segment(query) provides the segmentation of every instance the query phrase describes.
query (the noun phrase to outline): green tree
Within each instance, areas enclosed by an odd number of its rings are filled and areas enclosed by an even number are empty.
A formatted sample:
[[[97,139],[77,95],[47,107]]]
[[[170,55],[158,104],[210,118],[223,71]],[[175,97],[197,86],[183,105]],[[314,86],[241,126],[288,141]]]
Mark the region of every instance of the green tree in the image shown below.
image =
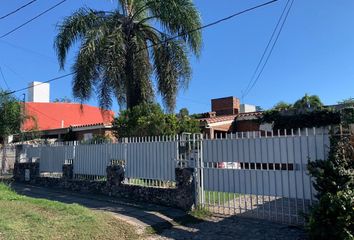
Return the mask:
[[[194,116],[189,115],[189,112],[187,108],[182,108],[177,116],[179,121],[179,128],[178,133],[184,133],[182,132],[191,133],[199,133],[200,131],[200,122],[193,117]]]
[[[69,97],[65,96],[66,97],[59,98],[55,98],[53,102],[56,103],[71,103],[72,101]]]
[[[317,192],[318,203],[315,203],[308,218],[308,228],[311,239],[354,239],[354,153],[354,149],[350,142],[349,138],[345,137],[332,137],[331,142],[331,147],[328,159],[324,160],[309,161],[308,168],[309,172],[314,178],[314,186]]]
[[[107,109],[111,106],[113,95],[121,106],[125,104],[129,109],[140,104],[152,102],[155,94],[153,90],[154,83],[151,78],[155,75],[157,91],[162,97],[163,102],[170,112],[174,109],[178,90],[183,87],[187,87],[191,77],[191,70],[188,53],[199,56],[202,43],[201,30],[195,30],[202,26],[200,16],[192,0],[118,0],[118,7],[111,12],[97,11],[86,8],[80,9],[70,16],[64,19],[63,23],[59,26],[59,31],[54,44],[61,68],[63,69],[69,49],[78,42],[80,46],[75,62],[72,68],[74,72],[73,87],[74,96],[82,101],[89,100],[95,88],[98,95],[100,106]],[[177,35],[182,36],[171,40],[171,37]]]
[[[21,110],[21,106],[18,100],[14,97],[8,93],[0,90],[0,143],[3,147],[3,154],[1,164],[1,173],[4,173],[6,169],[6,140],[9,135],[15,134],[20,132],[21,124],[23,119]]]
[[[119,116],[114,120],[113,125],[115,132],[117,137],[134,137],[151,136],[172,135],[179,134],[183,132],[187,132],[196,133],[200,132],[199,123],[198,121],[188,116],[183,116],[172,114],[165,114],[162,109],[158,104],[142,104],[129,109],[125,110],[121,112]]]
[[[287,103],[283,101],[278,102],[276,105],[273,106],[272,110],[279,110],[277,111],[289,110],[293,107],[292,104]]]
[[[294,103],[293,107],[298,110],[315,109],[321,109],[323,106],[323,104],[320,99],[317,95],[313,95],[309,96],[308,94],[305,94],[305,96],[298,100]]]
[[[349,99],[345,99],[337,103],[343,105],[346,107],[354,107],[354,98],[347,98]]]
[[[6,138],[10,135],[15,134],[20,132],[21,124],[23,119],[22,115],[21,106],[18,100],[14,97],[6,92],[0,90],[0,135],[2,138],[2,142],[0,143],[4,143]]]

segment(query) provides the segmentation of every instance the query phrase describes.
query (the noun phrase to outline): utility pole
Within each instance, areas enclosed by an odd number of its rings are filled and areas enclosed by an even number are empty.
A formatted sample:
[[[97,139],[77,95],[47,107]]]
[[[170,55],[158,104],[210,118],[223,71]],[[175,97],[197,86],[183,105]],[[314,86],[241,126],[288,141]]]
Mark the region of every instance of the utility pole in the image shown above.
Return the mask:
[[[21,123],[22,127],[25,120],[26,116],[26,104],[25,106],[26,100],[26,95],[27,94],[23,93],[23,99],[22,114],[22,125]],[[20,128],[21,134],[21,141],[23,145],[24,139],[24,132],[22,128]]]

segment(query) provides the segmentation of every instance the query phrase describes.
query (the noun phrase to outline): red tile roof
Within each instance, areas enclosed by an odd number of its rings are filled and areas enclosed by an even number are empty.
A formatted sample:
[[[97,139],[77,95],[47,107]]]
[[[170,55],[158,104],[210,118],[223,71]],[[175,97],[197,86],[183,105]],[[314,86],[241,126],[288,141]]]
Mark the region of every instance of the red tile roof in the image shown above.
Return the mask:
[[[203,118],[199,120],[202,121],[204,121],[208,123],[208,124],[222,122],[227,121],[234,120],[237,115],[226,115],[224,116],[219,116],[207,118]]]
[[[30,119],[26,120],[21,129],[25,131],[36,130],[45,130],[62,128],[62,127],[66,128],[72,126],[84,125],[101,124],[109,124],[112,122],[114,115],[114,111],[108,111],[102,112],[100,108],[87,105],[83,104],[83,105],[76,103],[37,103],[29,102],[25,104],[26,114],[36,120]]]
[[[242,120],[248,119],[250,117],[258,117],[262,115],[264,113],[260,112],[251,112],[247,113],[241,113],[233,115],[226,115],[213,117],[207,118],[198,119],[201,121],[203,121],[209,124],[216,123],[218,123],[228,121],[235,120],[235,118]]]

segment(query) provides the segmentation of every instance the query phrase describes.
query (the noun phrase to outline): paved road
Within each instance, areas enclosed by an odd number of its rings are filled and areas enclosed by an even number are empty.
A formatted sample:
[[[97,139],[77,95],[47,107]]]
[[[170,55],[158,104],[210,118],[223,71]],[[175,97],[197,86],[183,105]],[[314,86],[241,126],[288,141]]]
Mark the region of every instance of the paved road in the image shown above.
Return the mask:
[[[44,198],[58,201],[66,203],[76,203],[85,206],[94,210],[106,211],[111,213],[118,218],[123,220],[137,227],[138,232],[143,234],[147,227],[159,232],[151,236],[144,235],[143,239],[155,240],[186,239],[252,239],[256,240],[267,239],[291,239],[295,240],[300,239],[306,239],[303,230],[296,228],[270,222],[237,217],[221,218],[212,218],[207,221],[192,224],[185,221],[179,221],[186,218],[186,214],[182,211],[176,209],[145,203],[127,203],[126,201],[113,199],[108,197],[86,194],[80,194],[27,185],[17,184],[12,185],[14,190],[21,194],[37,198]]]

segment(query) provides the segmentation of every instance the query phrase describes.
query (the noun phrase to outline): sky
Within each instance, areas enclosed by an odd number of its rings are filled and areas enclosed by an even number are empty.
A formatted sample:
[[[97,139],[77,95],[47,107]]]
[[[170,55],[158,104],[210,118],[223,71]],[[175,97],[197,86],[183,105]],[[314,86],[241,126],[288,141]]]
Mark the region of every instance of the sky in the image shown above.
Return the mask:
[[[254,88],[241,102],[257,105],[265,109],[270,108],[279,101],[294,102],[306,93],[319,95],[325,104],[334,104],[341,100],[354,96],[354,1],[350,0],[295,0],[289,16],[268,63]],[[180,92],[178,96],[176,110],[186,107],[193,113],[197,113],[210,111],[210,99],[231,96],[241,97],[244,90],[249,82],[280,15],[287,1],[281,0],[262,8],[239,16],[228,21],[203,30],[203,45],[202,54],[198,59],[191,57],[193,76],[188,89]],[[43,81],[69,73],[77,47],[71,50],[65,69],[60,71],[53,44],[57,31],[56,26],[66,17],[79,8],[84,6],[99,10],[108,10],[116,8],[117,2],[113,0],[69,0],[60,6],[8,36],[0,40],[0,66],[9,89],[16,90],[25,87],[32,81]],[[201,14],[203,25],[267,1],[253,0],[244,1],[228,0],[194,0]],[[5,33],[52,6],[61,0],[49,1],[40,0],[15,14],[0,21],[0,35]],[[63,97],[72,97],[71,84],[71,76],[51,83],[51,99]],[[0,17],[30,1],[28,0],[1,0]],[[0,76],[0,87],[8,89],[4,81]],[[93,98],[87,104],[97,105],[97,99]],[[116,103],[111,107],[116,113],[119,109]],[[16,94],[20,99],[25,91]]]

